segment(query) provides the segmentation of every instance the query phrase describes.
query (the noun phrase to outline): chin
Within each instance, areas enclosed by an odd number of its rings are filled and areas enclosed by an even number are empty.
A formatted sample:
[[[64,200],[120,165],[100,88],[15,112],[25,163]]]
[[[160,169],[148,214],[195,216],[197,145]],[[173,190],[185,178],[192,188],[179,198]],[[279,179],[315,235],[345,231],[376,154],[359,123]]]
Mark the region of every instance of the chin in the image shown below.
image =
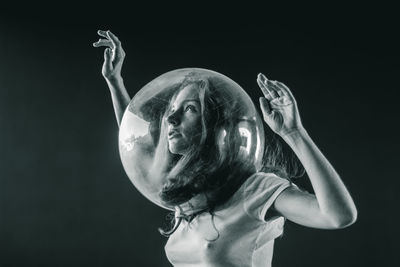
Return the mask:
[[[183,155],[185,154],[185,150],[177,148],[176,146],[169,146],[169,152],[173,154],[179,155]]]
[[[170,153],[177,155],[182,155],[183,157],[184,153],[184,152],[172,150],[170,148],[169,152],[170,150]]]

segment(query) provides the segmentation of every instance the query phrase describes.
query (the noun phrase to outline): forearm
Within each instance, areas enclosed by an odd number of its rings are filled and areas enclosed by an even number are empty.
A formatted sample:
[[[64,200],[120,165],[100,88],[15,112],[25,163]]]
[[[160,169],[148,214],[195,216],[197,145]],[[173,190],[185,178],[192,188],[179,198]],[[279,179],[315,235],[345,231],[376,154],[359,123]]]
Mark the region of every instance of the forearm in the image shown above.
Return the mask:
[[[329,162],[318,148],[304,129],[294,131],[287,135],[282,137],[286,141],[296,154],[303,165],[309,177],[315,193],[321,213],[322,213],[334,223],[340,226],[344,226],[353,223],[357,216],[357,211],[354,203],[348,191],[342,181],[340,177]]]
[[[122,77],[111,79],[106,79],[111,95],[114,109],[118,125],[119,127],[124,113],[124,112],[130,101],[130,98],[128,93],[125,87]]]

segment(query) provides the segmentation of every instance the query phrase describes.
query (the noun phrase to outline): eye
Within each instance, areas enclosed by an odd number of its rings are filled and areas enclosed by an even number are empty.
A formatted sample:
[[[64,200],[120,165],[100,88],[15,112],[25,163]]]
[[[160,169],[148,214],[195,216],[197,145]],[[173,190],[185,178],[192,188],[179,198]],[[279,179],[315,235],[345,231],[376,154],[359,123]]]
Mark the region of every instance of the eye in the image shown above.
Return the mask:
[[[185,109],[185,112],[189,110],[193,111],[191,112],[196,112],[197,110],[195,106],[193,105],[187,105]]]

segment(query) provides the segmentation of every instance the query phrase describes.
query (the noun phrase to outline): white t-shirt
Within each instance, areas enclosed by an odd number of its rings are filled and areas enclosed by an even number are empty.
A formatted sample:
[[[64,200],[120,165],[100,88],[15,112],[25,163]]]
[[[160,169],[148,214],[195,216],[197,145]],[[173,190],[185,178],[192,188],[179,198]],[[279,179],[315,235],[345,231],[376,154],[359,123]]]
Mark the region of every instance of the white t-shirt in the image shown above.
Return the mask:
[[[290,182],[271,173],[258,172],[248,178],[229,200],[215,211],[214,218],[208,213],[203,213],[194,218],[190,223],[184,220],[169,238],[165,248],[167,257],[172,264],[177,267],[198,267],[202,266],[213,267],[221,266],[260,267],[271,266],[273,251],[274,239],[283,233],[284,218],[280,215],[265,220],[265,214],[280,193],[285,189],[290,186]],[[185,204],[180,206],[184,211],[190,207]],[[178,210],[174,216],[180,215]]]

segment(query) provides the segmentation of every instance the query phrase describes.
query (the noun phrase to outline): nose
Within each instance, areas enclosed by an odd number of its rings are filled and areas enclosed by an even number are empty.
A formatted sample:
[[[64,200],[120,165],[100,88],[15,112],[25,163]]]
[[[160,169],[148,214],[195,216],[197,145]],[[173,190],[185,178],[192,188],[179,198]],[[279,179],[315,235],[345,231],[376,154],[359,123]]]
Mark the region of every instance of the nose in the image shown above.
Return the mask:
[[[167,117],[167,122],[173,125],[178,125],[179,123],[179,116],[177,111],[173,112],[169,115]]]

